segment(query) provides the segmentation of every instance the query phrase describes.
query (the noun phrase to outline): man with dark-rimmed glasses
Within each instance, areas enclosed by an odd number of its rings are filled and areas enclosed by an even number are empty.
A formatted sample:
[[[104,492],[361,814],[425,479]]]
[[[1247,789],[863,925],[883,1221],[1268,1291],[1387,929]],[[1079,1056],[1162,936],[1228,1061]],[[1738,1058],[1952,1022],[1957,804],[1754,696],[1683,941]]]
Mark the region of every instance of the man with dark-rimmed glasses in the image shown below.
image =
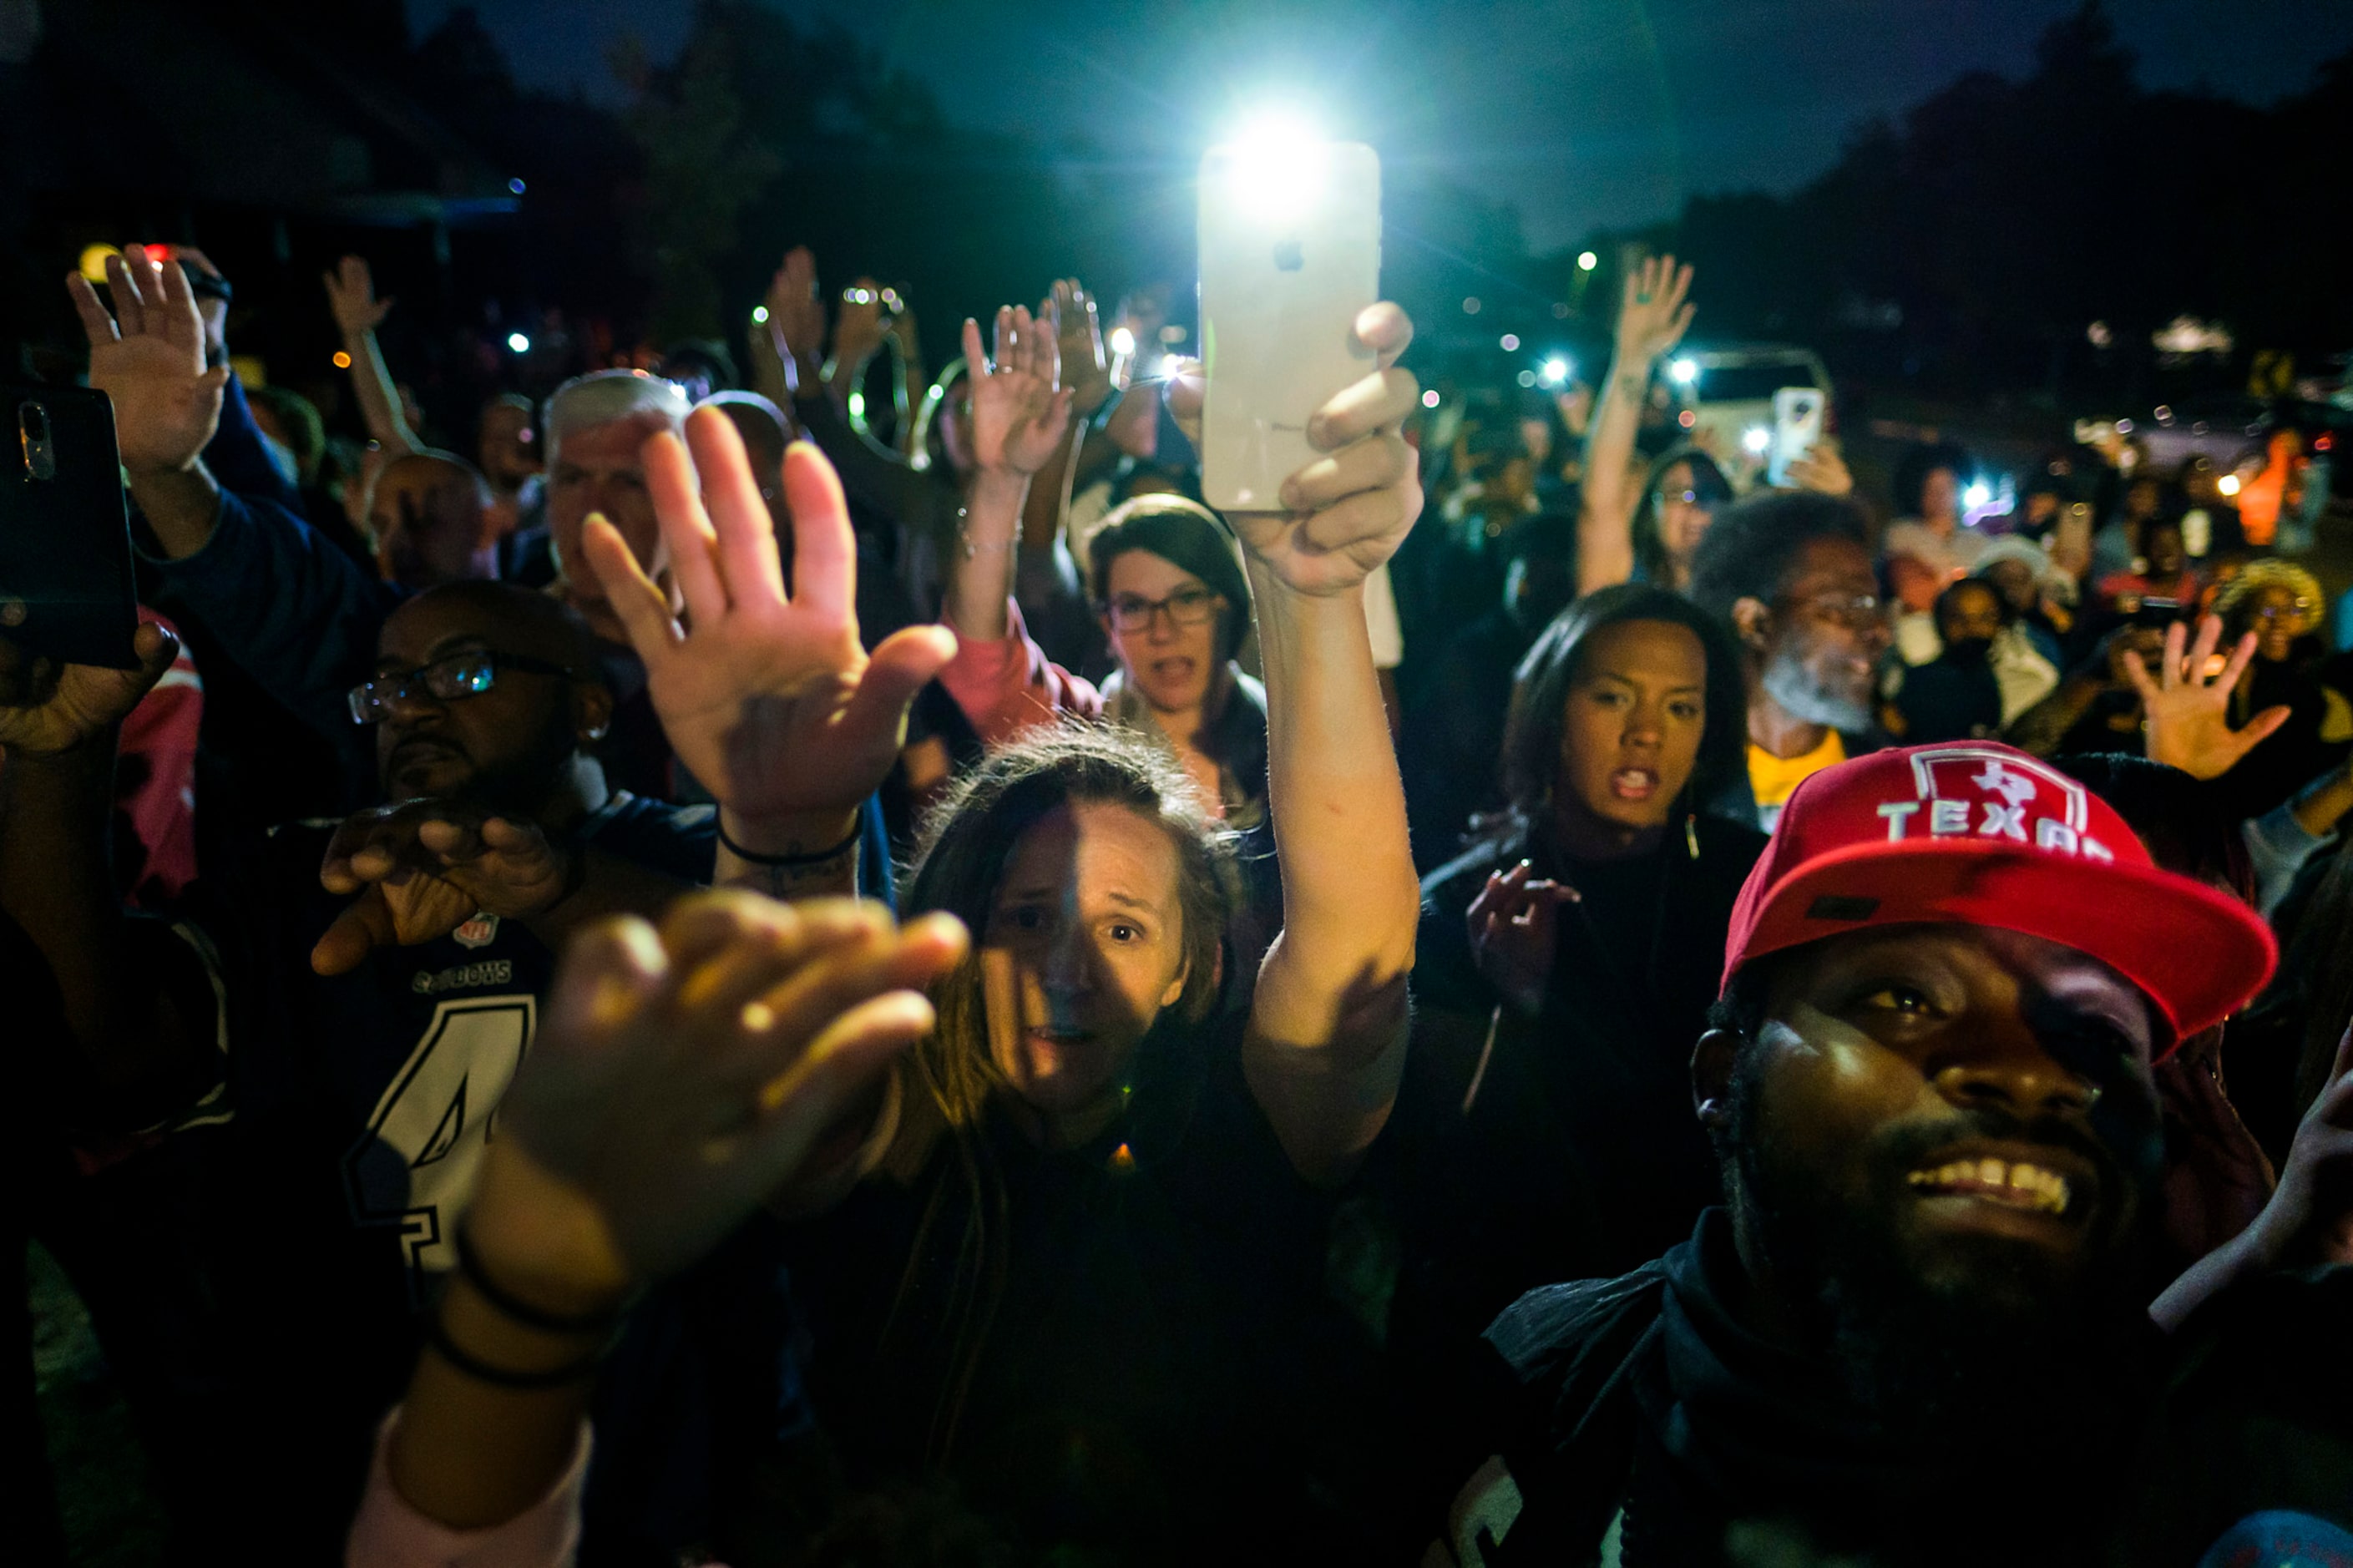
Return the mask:
[[[1690,597],[1726,620],[1742,651],[1747,678],[1749,778],[1761,825],[1770,831],[1792,791],[1808,776],[1875,745],[1872,699],[1879,664],[1891,635],[1869,549],[1867,524],[1860,510],[1845,500],[1805,492],[1776,491],[1751,498],[1722,512],[1701,542],[1693,563]]]

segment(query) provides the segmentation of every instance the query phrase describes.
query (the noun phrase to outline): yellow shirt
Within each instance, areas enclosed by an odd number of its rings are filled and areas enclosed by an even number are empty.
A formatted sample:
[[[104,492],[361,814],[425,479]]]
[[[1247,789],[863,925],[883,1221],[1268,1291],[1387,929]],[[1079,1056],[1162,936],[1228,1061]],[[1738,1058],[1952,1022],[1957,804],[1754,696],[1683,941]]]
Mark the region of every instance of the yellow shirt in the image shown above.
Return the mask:
[[[1763,825],[1769,832],[1777,822],[1781,809],[1798,784],[1811,774],[1847,760],[1840,732],[1831,729],[1820,744],[1804,754],[1786,759],[1774,756],[1753,742],[1747,745],[1747,769]]]

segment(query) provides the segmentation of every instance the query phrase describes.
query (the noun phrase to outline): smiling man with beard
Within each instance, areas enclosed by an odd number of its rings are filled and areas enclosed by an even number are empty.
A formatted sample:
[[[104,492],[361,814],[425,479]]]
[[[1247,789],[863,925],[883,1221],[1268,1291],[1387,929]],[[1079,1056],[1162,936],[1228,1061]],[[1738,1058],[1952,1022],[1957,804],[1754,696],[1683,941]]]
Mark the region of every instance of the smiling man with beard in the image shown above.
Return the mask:
[[[1728,1200],[1661,1260],[1618,1279],[1555,1286],[1527,1295],[1488,1330],[1482,1435],[1491,1457],[1457,1496],[1433,1563],[1482,1564],[2191,1563],[2263,1510],[2302,1510],[2311,1538],[2353,1523],[2353,1359],[2343,1352],[2353,1268],[2245,1273],[2168,1338],[2148,1314],[2163,1148],[2151,1062],[2244,1004],[2274,967],[2269,931],[2234,900],[2156,868],[2120,816],[2074,781],[2007,746],[1966,743],[1887,752],[1817,773],[1798,788],[1732,919],[1721,1001],[1693,1060],[1696,1109],[1721,1159]]]

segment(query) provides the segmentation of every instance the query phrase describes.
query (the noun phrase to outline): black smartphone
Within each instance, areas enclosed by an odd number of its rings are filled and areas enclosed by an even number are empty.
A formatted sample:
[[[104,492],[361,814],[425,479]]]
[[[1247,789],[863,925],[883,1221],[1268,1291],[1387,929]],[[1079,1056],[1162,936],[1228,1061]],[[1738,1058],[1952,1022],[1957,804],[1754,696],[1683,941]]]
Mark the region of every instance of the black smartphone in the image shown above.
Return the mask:
[[[2129,618],[2134,626],[2160,630],[2183,618],[2186,606],[2180,599],[2151,596],[2139,599]]]
[[[120,668],[137,668],[133,643],[138,623],[132,552],[111,403],[103,393],[81,387],[0,384],[0,414],[5,417],[5,451],[0,451],[0,635],[27,652],[66,662]]]

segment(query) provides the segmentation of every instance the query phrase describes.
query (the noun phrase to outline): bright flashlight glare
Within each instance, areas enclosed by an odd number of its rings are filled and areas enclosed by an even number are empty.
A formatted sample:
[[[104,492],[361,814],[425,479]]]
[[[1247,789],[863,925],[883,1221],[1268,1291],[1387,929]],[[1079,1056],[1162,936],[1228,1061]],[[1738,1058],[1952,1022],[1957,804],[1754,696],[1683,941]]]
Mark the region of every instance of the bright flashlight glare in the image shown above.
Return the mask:
[[[767,308],[764,305],[754,306],[751,313],[751,321],[756,324],[764,324],[769,320],[769,312]]]
[[[1119,355],[1133,355],[1135,350],[1136,339],[1132,330],[1123,325],[1114,328],[1108,335],[1107,342],[1112,352]]]
[[[1745,449],[1753,454],[1763,454],[1771,443],[1771,433],[1763,426],[1746,427],[1743,434],[1742,443]]]
[[[2216,489],[2223,496],[2236,496],[2242,488],[2239,476],[2234,473],[2225,473],[2217,481]]]
[[[531,347],[531,340],[522,332],[518,331],[510,334],[506,341],[508,348],[516,354],[527,353]]]
[[[1598,256],[1594,251],[1587,250],[1580,253],[1576,260],[1579,269],[1585,271],[1593,271],[1598,266]]]
[[[1556,357],[1546,361],[1542,366],[1541,378],[1547,386],[1558,386],[1564,384],[1570,372],[1570,365],[1567,360]]]
[[[1230,141],[1232,177],[1240,193],[1254,206],[1264,213],[1282,212],[1297,204],[1313,192],[1325,167],[1325,142],[1316,127],[1296,115],[1271,111],[1250,120]]]
[[[1670,372],[1672,378],[1677,383],[1688,384],[1695,381],[1699,373],[1699,367],[1696,361],[1687,356],[1672,362]]]
[[[1981,480],[1969,484],[1964,490],[1962,499],[1966,509],[1972,510],[1983,507],[1990,501],[1992,493],[1990,488]]]

